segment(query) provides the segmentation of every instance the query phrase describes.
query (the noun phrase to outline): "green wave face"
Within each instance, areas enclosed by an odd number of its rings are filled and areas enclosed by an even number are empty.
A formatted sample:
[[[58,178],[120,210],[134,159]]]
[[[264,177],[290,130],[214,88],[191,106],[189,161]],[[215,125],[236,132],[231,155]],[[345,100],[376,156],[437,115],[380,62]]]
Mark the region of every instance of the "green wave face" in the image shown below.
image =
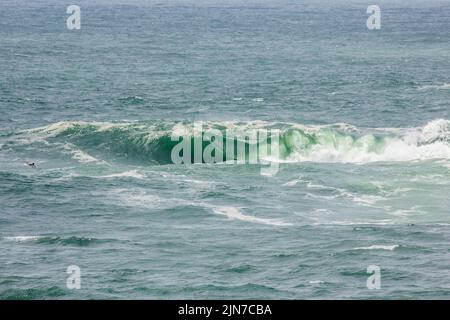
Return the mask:
[[[382,154],[389,140],[388,138],[378,137],[371,134],[358,136],[329,129],[321,129],[316,132],[310,133],[297,129],[290,129],[282,135],[280,140],[281,148],[281,158],[285,160],[290,158],[295,159],[306,159],[314,157],[314,152],[328,152],[331,156],[334,151],[337,154],[344,152],[352,153],[357,151],[358,152],[370,154]]]

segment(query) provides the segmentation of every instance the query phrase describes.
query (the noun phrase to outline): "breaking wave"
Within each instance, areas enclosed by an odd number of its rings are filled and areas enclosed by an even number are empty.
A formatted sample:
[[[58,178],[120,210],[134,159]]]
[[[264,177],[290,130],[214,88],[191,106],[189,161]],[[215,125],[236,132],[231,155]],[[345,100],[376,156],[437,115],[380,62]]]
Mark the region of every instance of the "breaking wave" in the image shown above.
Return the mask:
[[[108,240],[90,238],[82,237],[75,237],[75,236],[64,238],[60,237],[40,236],[36,236],[18,236],[4,237],[3,240],[19,243],[29,242],[33,242],[39,244],[52,244],[72,246],[86,246],[107,241]]]
[[[439,159],[450,160],[450,120],[439,119],[429,122],[424,127],[408,128],[381,128],[363,129],[344,124],[322,125],[309,125],[261,122],[203,122],[203,132],[220,131],[225,135],[224,154],[227,141],[226,134],[233,133],[236,137],[245,136],[249,130],[275,129],[280,130],[280,138],[278,142],[280,151],[278,157],[272,157],[271,161],[294,162],[364,163],[385,161],[392,162]],[[10,141],[4,143],[2,149],[21,144],[40,144],[39,148],[48,148],[60,145],[62,153],[70,146],[73,159],[84,162],[124,160],[141,163],[166,164],[172,163],[171,154],[173,147],[180,142],[171,140],[171,135],[188,136],[193,143],[200,140],[204,149],[209,143],[202,140],[201,133],[194,130],[192,123],[176,122],[150,123],[146,122],[128,123],[92,122],[58,122],[48,126],[15,132],[7,136]],[[250,151],[248,140],[246,146],[247,156]]]

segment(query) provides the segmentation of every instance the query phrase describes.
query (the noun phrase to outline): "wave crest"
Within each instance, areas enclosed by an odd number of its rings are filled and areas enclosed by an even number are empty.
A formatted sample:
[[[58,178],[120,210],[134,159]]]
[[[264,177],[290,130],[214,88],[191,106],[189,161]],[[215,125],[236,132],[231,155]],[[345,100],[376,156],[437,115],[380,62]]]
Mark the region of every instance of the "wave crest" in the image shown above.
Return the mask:
[[[306,162],[368,163],[372,162],[385,161],[391,162],[439,159],[450,160],[450,120],[438,119],[417,128],[357,128],[348,124],[310,125],[265,122],[261,121],[247,122],[203,122],[203,131],[220,130],[223,134],[231,132],[237,136],[244,134],[250,130],[273,129],[280,130],[279,146],[280,150],[279,156],[270,160],[284,162]],[[188,135],[191,140],[201,139],[201,133],[194,130],[193,123],[179,122],[170,122],[148,123],[144,122],[130,123],[88,122],[59,122],[48,126],[22,131],[16,134],[22,136],[17,141],[35,143],[45,141],[44,147],[58,143],[67,147],[68,143],[79,151],[76,155],[83,154],[94,155],[88,159],[121,160],[159,164],[171,164],[171,151],[178,141],[171,141],[171,134]],[[29,139],[24,139],[23,135],[27,135]],[[208,145],[204,141],[203,148]]]

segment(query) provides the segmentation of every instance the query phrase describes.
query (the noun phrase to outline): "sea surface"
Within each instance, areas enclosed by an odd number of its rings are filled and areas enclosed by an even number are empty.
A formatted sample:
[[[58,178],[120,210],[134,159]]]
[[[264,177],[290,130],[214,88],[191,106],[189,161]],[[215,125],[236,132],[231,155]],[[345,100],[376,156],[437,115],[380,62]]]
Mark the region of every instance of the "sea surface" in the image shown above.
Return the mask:
[[[81,7],[81,30],[67,30],[67,1],[45,0],[0,0],[0,299],[431,299],[450,299],[450,1],[376,1],[381,9],[381,30],[369,30],[366,26],[368,1],[286,1],[130,1],[72,0]],[[280,164],[277,174],[261,175],[261,163],[172,164],[172,132],[201,121],[207,130],[279,129],[282,154],[272,160]],[[81,289],[67,288],[68,266],[80,267]],[[380,267],[380,289],[368,289],[368,266]]]

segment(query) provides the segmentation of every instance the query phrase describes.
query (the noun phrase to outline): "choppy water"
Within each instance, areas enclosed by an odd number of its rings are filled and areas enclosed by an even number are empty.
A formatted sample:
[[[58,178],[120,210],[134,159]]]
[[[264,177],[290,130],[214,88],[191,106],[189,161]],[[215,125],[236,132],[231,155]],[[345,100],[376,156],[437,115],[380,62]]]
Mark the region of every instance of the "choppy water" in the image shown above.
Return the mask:
[[[371,32],[365,26],[367,2],[355,1],[190,2],[78,1],[82,9],[82,30],[65,30],[66,3],[55,1],[2,1],[0,9],[0,299],[143,298],[165,299],[182,298],[448,298],[450,294],[450,193],[450,5],[449,1],[405,2],[378,1],[382,11],[382,29]],[[208,130],[277,128],[281,133],[278,174],[262,176],[259,164],[211,164],[172,165],[170,134],[201,120]],[[67,266],[79,265],[82,277],[81,290],[66,289]],[[369,290],[366,286],[368,265],[381,267],[381,290]],[[23,164],[35,161],[36,169]]]

